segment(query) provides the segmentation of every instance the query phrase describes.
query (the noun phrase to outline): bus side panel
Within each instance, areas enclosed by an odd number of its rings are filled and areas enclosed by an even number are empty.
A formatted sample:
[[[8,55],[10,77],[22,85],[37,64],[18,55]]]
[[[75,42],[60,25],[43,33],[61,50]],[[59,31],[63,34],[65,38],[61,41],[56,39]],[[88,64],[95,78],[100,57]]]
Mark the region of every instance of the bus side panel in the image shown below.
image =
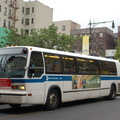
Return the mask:
[[[32,93],[32,96],[29,96],[28,99],[28,103],[35,104],[44,104],[45,98],[45,93],[44,82],[39,82],[41,83],[27,83],[26,85],[28,93]]]
[[[64,81],[63,92],[64,90],[63,95],[63,102],[73,101],[77,100],[88,99],[89,95],[89,91],[85,89],[84,90],[80,88],[79,89],[75,88],[73,88],[73,86],[72,81]]]
[[[101,90],[100,89],[96,90],[97,89],[93,89],[91,90],[90,91],[89,98],[99,98],[100,96]]]
[[[118,85],[116,84],[118,82],[115,80],[101,80],[101,97],[108,96],[110,93],[110,91],[112,83],[115,83],[115,85]],[[116,86],[116,87],[117,87],[118,86]]]
[[[62,101],[65,102],[77,100],[77,98],[78,96],[76,91],[72,89],[72,81],[63,81],[63,92]]]
[[[80,90],[82,91],[78,92],[77,96],[78,94],[78,100],[88,99],[89,97],[89,95],[90,91],[86,91],[88,90],[84,91]]]
[[[45,97],[44,105],[46,103],[48,92],[49,94],[50,90],[58,88],[60,88],[61,96],[62,94],[62,86],[63,82],[61,81],[55,81],[47,80],[45,83],[45,94],[44,99]]]

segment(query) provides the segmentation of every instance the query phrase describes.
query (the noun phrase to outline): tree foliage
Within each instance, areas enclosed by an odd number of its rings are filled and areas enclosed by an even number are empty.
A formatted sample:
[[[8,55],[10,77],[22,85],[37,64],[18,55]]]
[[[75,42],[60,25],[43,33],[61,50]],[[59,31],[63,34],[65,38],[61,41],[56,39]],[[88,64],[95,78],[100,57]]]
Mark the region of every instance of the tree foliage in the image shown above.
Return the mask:
[[[21,33],[21,35],[18,34],[18,30],[16,29],[12,29],[12,27],[10,31],[5,31],[7,35],[1,39],[4,39],[5,41],[4,46],[18,45],[19,46],[33,46],[46,48],[53,49],[68,51],[72,51],[72,44],[74,44],[77,39],[78,38],[74,38],[73,36],[57,33],[56,28],[53,23],[53,25],[49,26],[48,30],[47,28],[41,29],[34,29],[30,35],[27,35],[25,31],[22,30]]]
[[[116,49],[117,50],[114,56],[115,59],[119,59],[120,61],[120,36],[117,40],[117,44]]]

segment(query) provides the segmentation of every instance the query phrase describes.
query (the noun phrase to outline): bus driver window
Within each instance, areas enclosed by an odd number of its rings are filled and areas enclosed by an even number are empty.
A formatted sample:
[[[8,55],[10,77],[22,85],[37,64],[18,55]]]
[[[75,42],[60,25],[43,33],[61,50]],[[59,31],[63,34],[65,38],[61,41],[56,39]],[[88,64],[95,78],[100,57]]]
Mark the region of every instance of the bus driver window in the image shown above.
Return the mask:
[[[37,52],[33,51],[31,54],[29,68],[28,73],[28,77],[31,77],[29,78],[34,77],[39,77],[43,74],[44,70],[43,64],[43,60],[41,52]]]

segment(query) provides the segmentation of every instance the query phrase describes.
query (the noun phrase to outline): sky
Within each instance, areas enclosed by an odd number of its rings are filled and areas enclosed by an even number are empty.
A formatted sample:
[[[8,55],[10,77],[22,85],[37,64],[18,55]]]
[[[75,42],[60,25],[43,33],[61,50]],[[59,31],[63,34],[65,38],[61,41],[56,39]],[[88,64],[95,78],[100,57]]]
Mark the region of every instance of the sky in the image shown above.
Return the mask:
[[[120,6],[120,0],[36,0],[46,5],[51,8],[53,8],[53,21],[71,20],[81,25],[81,28],[87,28],[90,26],[88,25],[91,19],[92,24],[94,22],[105,22],[105,21],[108,23],[100,24],[94,27],[107,27],[111,29],[114,33],[118,32],[118,26],[120,26],[120,10],[119,12]],[[114,21],[115,25],[115,28],[113,29],[111,28],[112,24],[112,22],[108,22],[106,21]],[[30,1],[28,0],[23,0],[26,1]],[[36,1],[34,0],[29,0],[32,1]]]

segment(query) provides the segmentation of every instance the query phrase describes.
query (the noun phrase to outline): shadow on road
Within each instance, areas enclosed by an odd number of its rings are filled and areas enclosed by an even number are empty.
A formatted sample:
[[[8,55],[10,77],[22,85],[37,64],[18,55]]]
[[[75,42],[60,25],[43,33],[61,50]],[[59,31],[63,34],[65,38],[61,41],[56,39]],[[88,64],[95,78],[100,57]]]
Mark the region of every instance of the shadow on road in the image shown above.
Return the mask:
[[[21,114],[34,112],[41,111],[45,111],[45,110],[44,106],[38,105],[23,105],[19,108],[17,109],[11,108],[7,103],[5,108],[0,108],[0,113],[5,114]]]
[[[39,112],[42,111],[40,112],[47,111],[44,106],[40,105],[23,105],[18,109],[14,109],[10,107],[10,106],[6,104],[4,104],[0,105],[0,106],[4,106],[6,107],[1,108],[3,107],[0,107],[0,113],[5,114],[21,114],[28,113]],[[68,107],[79,106],[86,104],[94,104],[92,103],[107,101],[101,98],[98,99],[94,99],[82,100],[71,102],[63,103],[60,108],[63,109]],[[119,98],[116,98],[117,101]]]
[[[106,101],[102,98],[98,98],[96,99],[92,99],[80,100],[71,102],[63,103],[63,106],[61,107],[69,107],[82,105],[87,104],[91,104],[92,103]]]

